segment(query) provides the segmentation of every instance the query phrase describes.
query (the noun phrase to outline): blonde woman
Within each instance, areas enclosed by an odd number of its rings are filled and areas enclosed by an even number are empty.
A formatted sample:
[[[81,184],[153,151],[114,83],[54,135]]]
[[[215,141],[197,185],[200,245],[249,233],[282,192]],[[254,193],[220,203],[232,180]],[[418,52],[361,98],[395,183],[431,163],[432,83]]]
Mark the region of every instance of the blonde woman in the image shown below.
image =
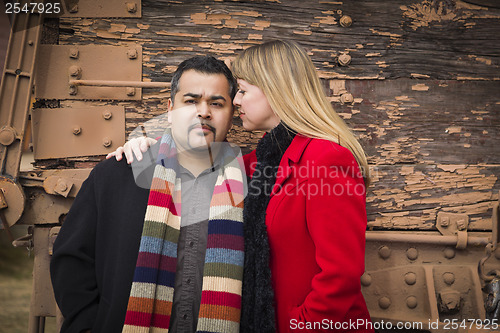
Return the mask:
[[[259,142],[256,150],[244,157],[249,181],[244,210],[245,236],[245,255],[241,323],[241,332],[349,331],[373,332],[369,315],[360,287],[360,278],[364,271],[365,235],[366,224],[365,189],[369,182],[367,161],[362,147],[342,119],[337,115],[326,97],[312,61],[302,48],[292,41],[271,41],[247,49],[234,60],[232,70],[238,80],[239,88],[233,103],[239,109],[244,128],[248,130],[263,130],[268,132]],[[132,158],[131,149],[127,149],[127,160]],[[140,151],[137,143],[133,149]]]

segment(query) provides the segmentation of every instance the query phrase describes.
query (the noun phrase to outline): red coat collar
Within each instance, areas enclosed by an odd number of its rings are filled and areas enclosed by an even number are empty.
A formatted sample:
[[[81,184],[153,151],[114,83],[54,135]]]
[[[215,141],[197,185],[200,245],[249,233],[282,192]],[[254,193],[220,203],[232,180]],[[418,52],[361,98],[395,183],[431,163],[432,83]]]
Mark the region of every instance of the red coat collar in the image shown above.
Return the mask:
[[[282,184],[288,179],[291,173],[291,164],[299,162],[307,146],[312,139],[299,134],[297,134],[285,152],[280,162],[278,174],[272,191],[270,196],[272,197],[280,189]]]

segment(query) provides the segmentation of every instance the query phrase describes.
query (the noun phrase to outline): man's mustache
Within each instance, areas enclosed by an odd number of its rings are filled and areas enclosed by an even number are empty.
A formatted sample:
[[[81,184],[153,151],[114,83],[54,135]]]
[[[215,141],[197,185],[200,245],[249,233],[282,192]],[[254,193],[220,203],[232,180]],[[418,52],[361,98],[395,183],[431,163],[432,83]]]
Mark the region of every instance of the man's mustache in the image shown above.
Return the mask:
[[[201,122],[202,123],[199,123],[193,124],[188,127],[188,132],[189,132],[194,129],[200,127],[204,127],[208,128],[211,132],[215,134],[216,132],[216,131],[215,127],[211,126],[210,124]]]

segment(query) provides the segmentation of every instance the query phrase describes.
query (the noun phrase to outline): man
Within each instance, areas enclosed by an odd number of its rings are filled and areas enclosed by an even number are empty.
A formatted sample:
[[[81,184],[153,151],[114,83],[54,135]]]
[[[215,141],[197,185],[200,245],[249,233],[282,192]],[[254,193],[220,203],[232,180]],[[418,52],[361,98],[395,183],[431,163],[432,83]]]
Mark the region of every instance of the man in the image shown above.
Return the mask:
[[[241,282],[243,258],[242,218],[243,178],[233,150],[217,144],[224,141],[231,124],[236,83],[230,71],[224,63],[212,57],[197,56],[180,63],[172,79],[171,98],[168,102],[168,119],[171,127],[151,151],[158,155],[158,164],[135,177],[125,161],[106,160],[96,166],[82,187],[66,219],[55,243],[51,267],[51,273],[55,297],[65,319],[61,332],[128,332],[147,331],[151,328],[173,332],[193,332],[197,331],[224,332],[238,331],[241,300]],[[136,181],[153,178],[150,190],[139,187]]]

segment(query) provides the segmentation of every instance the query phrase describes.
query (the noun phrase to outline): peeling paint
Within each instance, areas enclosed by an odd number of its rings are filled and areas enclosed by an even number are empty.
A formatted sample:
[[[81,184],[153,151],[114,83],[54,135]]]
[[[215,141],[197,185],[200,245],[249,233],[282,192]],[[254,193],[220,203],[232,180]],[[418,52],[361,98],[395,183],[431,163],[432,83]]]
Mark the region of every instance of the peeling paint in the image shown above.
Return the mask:
[[[427,91],[429,90],[429,86],[428,86],[424,84],[417,84],[412,86],[412,90],[419,91]]]

